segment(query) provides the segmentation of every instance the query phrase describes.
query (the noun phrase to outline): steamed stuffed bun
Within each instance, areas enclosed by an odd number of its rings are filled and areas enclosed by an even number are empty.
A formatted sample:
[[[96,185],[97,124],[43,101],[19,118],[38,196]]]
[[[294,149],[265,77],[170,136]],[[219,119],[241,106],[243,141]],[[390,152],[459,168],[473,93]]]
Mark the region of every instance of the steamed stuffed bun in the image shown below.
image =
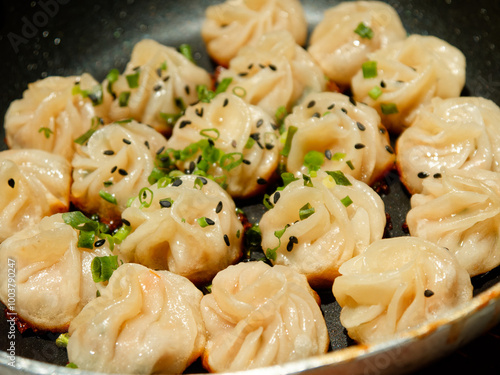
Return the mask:
[[[376,241],[368,247],[365,252],[346,262],[340,268],[341,275],[336,279],[333,286],[333,293],[341,308],[340,320],[351,338],[361,343],[372,343],[382,341],[436,319],[469,301],[472,297],[472,285],[467,271],[459,264],[454,256],[446,249],[423,239],[411,237],[400,237]]]
[[[465,57],[460,50],[441,39],[431,36],[412,35],[403,41],[397,42],[368,55],[369,61],[364,63],[363,68],[358,71],[352,80],[352,90],[356,100],[364,102],[373,107],[379,112],[383,122],[391,132],[399,133],[409,127],[423,106],[430,103],[432,98],[437,97],[444,98],[458,97],[463,89],[465,81]]]
[[[71,168],[69,162],[61,156],[40,150],[30,149],[0,151],[0,181],[2,181],[0,199],[0,242],[25,227],[38,223],[43,217],[69,210],[69,195],[71,180]]]
[[[309,53],[297,44],[290,33],[285,31],[277,31],[265,34],[255,43],[240,50],[236,57],[232,59],[227,70],[223,70],[218,78],[219,82],[227,78],[233,79],[229,89],[249,103],[260,107],[273,117],[280,107],[285,107],[288,111],[304,96],[312,92],[319,92],[324,91],[326,84],[324,75],[320,68],[313,60]]]
[[[114,98],[110,108],[109,118],[114,121],[131,118],[154,127],[158,131],[165,135],[169,135],[176,118],[183,111],[186,106],[197,102],[197,95],[196,86],[204,85],[211,89],[212,79],[208,73],[185,56],[173,48],[162,45],[152,40],[146,39],[136,44],[133,49],[131,58],[124,72],[118,77],[114,77],[115,82],[110,82],[109,78],[104,84]],[[109,96],[108,90],[105,94]]]
[[[219,64],[227,66],[229,62],[244,45],[255,43],[264,33],[279,30],[286,30],[290,32],[297,44],[304,45],[307,34],[307,25],[304,13],[299,0],[229,0],[221,4],[209,6],[206,11],[206,18],[202,26],[201,34],[206,44],[209,55]]]
[[[424,180],[440,176],[442,172],[451,168],[473,171],[477,169],[482,169],[500,172],[500,109],[496,104],[489,100],[477,97],[461,97],[446,99],[436,98],[427,106],[422,109],[410,128],[404,131],[397,141],[398,167],[402,181],[412,194],[421,193]]]
[[[72,161],[73,173],[73,183],[71,187],[71,201],[79,209],[90,214],[97,214],[109,223],[118,222],[129,198],[136,196],[142,188],[149,185],[148,178],[155,166],[156,153],[166,147],[167,141],[162,135],[147,125],[131,121],[122,123],[115,123],[108,125],[92,134],[87,143],[75,155]]]
[[[304,276],[285,266],[271,266],[259,261],[231,266],[217,274],[213,281],[211,293],[203,297],[201,304],[202,314],[207,329],[207,343],[203,358],[204,367],[213,372],[241,371],[284,363],[326,353],[328,348],[329,340],[326,324],[320,309],[318,296],[309,286]]]
[[[15,311],[19,317],[35,329],[57,332],[66,332],[70,323],[86,304],[96,297],[98,286],[93,280],[91,269],[92,260],[96,257],[111,256],[108,240],[99,247],[91,249],[78,247],[78,231],[71,226],[65,223],[63,214],[57,214],[52,216],[43,218],[40,223],[26,227],[5,240],[0,246],[0,269],[3,275],[7,275],[9,265],[12,264],[16,271],[16,292]],[[7,276],[0,279],[0,300],[9,307]]]
[[[349,176],[345,176],[339,171],[327,173],[321,171],[309,183],[300,178],[290,183],[282,190],[275,192],[268,200],[275,206],[263,214],[259,224],[262,234],[262,246],[269,258],[274,258],[273,263],[288,266],[305,275],[312,287],[331,287],[333,281],[339,274],[339,268],[345,261],[362,252],[374,241],[382,238],[386,221],[384,202],[368,185]],[[281,236],[276,235],[282,231]]]
[[[430,178],[424,181],[422,193],[413,195],[411,199],[411,208],[407,215],[407,223],[411,234],[426,239],[446,248],[455,255],[459,263],[473,276],[487,272],[500,265],[500,173],[480,169],[462,170],[449,169],[438,178]]]
[[[83,370],[121,374],[182,373],[203,351],[205,343],[205,331],[200,311],[201,292],[185,278],[166,271],[154,271],[138,264],[124,264],[114,271],[108,284],[99,297],[88,304],[72,322],[69,329],[68,354],[69,360]]]
[[[292,113],[285,118],[285,127],[291,140],[286,161],[287,171],[298,175],[310,173],[307,158],[311,153],[321,153],[323,162],[318,166],[325,170],[339,170],[354,177],[359,180],[371,185],[378,180],[394,166],[395,154],[390,145],[389,137],[380,120],[379,116],[375,110],[361,103],[357,103],[345,95],[338,93],[325,92],[308,95],[302,103],[294,108]]]
[[[242,254],[242,235],[243,227],[237,216],[233,200],[217,183],[209,179],[193,175],[185,175],[169,181],[160,181],[149,188],[143,190],[140,194],[123,213],[123,217],[130,225],[131,232],[121,245],[120,251],[125,260],[142,264],[155,269],[167,270],[186,277],[197,284],[209,283],[217,272],[236,262]]]
[[[274,125],[271,117],[260,108],[249,104],[237,96],[229,93],[218,94],[210,103],[200,103],[187,109],[186,113],[178,121],[168,142],[169,147],[176,150],[182,150],[180,159],[175,162],[179,170],[188,170],[195,173],[199,171],[213,176],[224,185],[231,196],[241,198],[253,196],[263,191],[271,180],[278,166],[279,156],[279,134]]]
[[[352,78],[361,67],[362,63],[366,61],[369,53],[385,47],[394,42],[404,40],[407,34],[396,11],[388,4],[377,1],[355,1],[342,3],[327,10],[322,21],[317,25],[312,34],[308,51],[318,63],[328,77],[338,84],[348,86]]]
[[[61,155],[70,161],[78,145],[73,141],[93,127],[97,127],[107,116],[109,102],[103,99],[103,87],[88,74],[84,74],[79,77],[49,77],[29,84],[22,98],[11,103],[5,117],[5,125],[6,142],[9,148],[17,149],[24,148],[42,150]]]

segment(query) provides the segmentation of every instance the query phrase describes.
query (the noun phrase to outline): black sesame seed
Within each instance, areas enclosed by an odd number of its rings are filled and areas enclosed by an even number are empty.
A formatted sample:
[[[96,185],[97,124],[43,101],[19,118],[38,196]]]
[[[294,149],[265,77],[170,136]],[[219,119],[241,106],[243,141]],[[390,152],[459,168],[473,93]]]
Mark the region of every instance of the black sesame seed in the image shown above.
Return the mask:
[[[202,177],[197,177],[197,179],[201,181],[203,185],[206,185],[208,182],[206,178]]]
[[[381,134],[385,134],[386,133],[386,129],[382,128],[379,128],[379,131]]]
[[[131,143],[131,141],[125,138],[121,141],[124,141],[122,142],[128,145],[132,144]]]
[[[387,151],[388,152],[391,154],[394,154],[394,151],[391,146],[387,145],[386,144],[385,148]]]
[[[214,221],[207,217],[206,216],[205,220],[208,225],[214,225],[215,223]]]
[[[104,245],[105,241],[105,239],[101,239],[97,241],[94,244],[95,247],[100,247]]]
[[[153,89],[155,92],[160,91],[162,87],[160,84],[158,84],[154,86]]]
[[[227,246],[230,246],[229,236],[228,238],[227,234],[224,234],[224,238],[223,236],[225,242]]]
[[[357,103],[353,97],[351,95],[349,98],[350,103],[355,106],[357,105]]]
[[[133,71],[136,71],[140,69],[140,66],[137,66],[133,68]]]
[[[259,67],[262,69],[266,68],[265,67],[263,64],[259,64]]]
[[[106,150],[102,153],[105,155],[109,155],[108,156],[110,155],[114,155],[114,151],[112,150]]]
[[[120,169],[119,168],[118,173],[123,176],[127,176],[128,174],[128,172],[124,169]]]
[[[268,182],[264,179],[259,177],[257,180],[257,184],[262,185],[264,185]]]
[[[111,170],[110,172],[113,173],[117,170],[117,166],[114,166]]]
[[[164,163],[169,161],[169,157],[167,156],[163,156],[159,158],[160,161]]]
[[[332,158],[332,151],[330,150],[325,150],[324,155],[325,153],[325,157],[329,160],[333,159]]]
[[[294,244],[297,244],[298,242],[298,241],[297,237],[293,236],[290,236],[289,239],[289,241],[287,245],[287,250],[288,252],[292,251]]]
[[[199,155],[196,161],[196,164],[200,163],[202,159],[202,157],[203,156]]]
[[[228,100],[227,98],[226,98],[223,103],[223,107],[226,107],[227,106],[229,101]]]
[[[161,79],[162,73],[162,69],[160,68],[162,67],[158,68],[157,67],[156,72],[159,78],[160,77]]]
[[[354,145],[355,149],[362,149],[367,146],[365,146],[365,145],[361,143],[358,143]]]
[[[243,163],[247,165],[250,165],[251,163],[249,160],[243,159],[242,162]]]
[[[319,118],[322,116],[317,112],[315,112],[312,116],[312,117]]]
[[[424,179],[426,178],[430,176],[429,175],[427,172],[419,172],[417,176],[419,177],[417,178]]]
[[[328,110],[332,110],[335,106],[335,103],[332,104],[328,107],[327,108]]]
[[[311,108],[317,103],[313,100],[309,102],[307,106],[307,108]]]
[[[344,112],[346,115],[348,112],[345,108],[341,108],[342,112]]]
[[[183,182],[182,179],[177,179],[173,181],[172,186],[177,187],[181,185],[182,185]]]
[[[267,143],[266,142],[265,147],[267,150],[271,150],[275,147],[274,144]]]
[[[250,64],[249,64],[247,68],[249,69],[249,70],[253,68],[253,63],[252,63]]]
[[[273,71],[276,71],[277,69],[277,67],[275,65],[271,64],[269,64],[269,68]]]
[[[150,146],[148,141],[145,141],[144,143],[147,148],[150,149]]]
[[[385,81],[382,80],[380,83],[380,85],[382,88],[386,88],[386,84]]]
[[[186,174],[192,174],[194,170],[196,167],[196,165],[194,161],[191,161],[189,164],[188,173]]]
[[[131,226],[130,222],[127,220],[123,218],[122,219],[122,223],[126,225],[127,226]]]
[[[258,128],[262,126],[264,122],[263,119],[259,119],[257,122],[256,127]]]
[[[8,185],[12,188],[16,187],[15,186],[15,180],[12,178],[11,177],[8,181]]]
[[[362,123],[358,122],[357,121],[357,126],[360,131],[365,131],[366,129],[366,128]]]
[[[156,154],[159,155],[165,150],[165,148],[163,145],[161,148],[157,150]]]
[[[424,296],[428,298],[428,297],[432,297],[434,294],[434,292],[432,290],[428,289],[427,288],[424,292]]]
[[[236,148],[237,146],[237,141],[236,140],[232,140],[231,144],[233,148]]]
[[[166,82],[170,79],[170,76],[165,76],[167,77],[163,78],[163,81]]]
[[[222,201],[219,201],[219,202],[216,207],[215,211],[217,214],[221,212],[223,208],[223,204]]]
[[[170,208],[172,205],[171,201],[166,199],[162,200],[160,200],[159,203],[162,209],[163,208]]]
[[[238,74],[238,76],[243,77],[244,77],[248,75],[248,72],[242,72]]]
[[[432,176],[437,179],[442,177],[441,173],[436,173]]]
[[[214,145],[215,147],[215,144],[213,140],[214,139],[209,138],[208,141],[209,145],[213,147]]]
[[[197,108],[195,111],[196,115],[200,116],[198,117],[203,117],[204,112],[204,108]]]
[[[277,191],[274,195],[273,200],[274,204],[276,204],[280,198],[280,193],[278,192]]]
[[[185,87],[185,91],[187,95],[190,95],[190,88],[187,84]]]
[[[181,122],[179,126],[179,128],[184,128],[186,126],[191,124],[192,122],[189,120],[185,120]]]

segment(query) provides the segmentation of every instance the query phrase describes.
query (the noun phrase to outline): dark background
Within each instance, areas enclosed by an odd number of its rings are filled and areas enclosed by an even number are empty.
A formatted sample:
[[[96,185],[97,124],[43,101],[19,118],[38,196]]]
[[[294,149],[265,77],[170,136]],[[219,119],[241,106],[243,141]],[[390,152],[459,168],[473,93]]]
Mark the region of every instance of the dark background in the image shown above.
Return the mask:
[[[12,100],[20,98],[28,83],[52,75],[78,75],[88,71],[100,82],[111,68],[124,69],[134,44],[143,38],[152,38],[164,44],[176,47],[182,43],[192,44],[198,64],[212,71],[214,67],[207,55],[199,34],[205,7],[218,1],[123,0],[119,1],[80,0],[0,1],[0,121],[3,126],[3,116]],[[464,95],[483,96],[500,104],[500,1],[486,0],[388,0],[390,4],[397,10],[408,32],[434,35],[447,41],[463,51],[467,59],[467,80]],[[417,374],[441,374],[445,372],[499,374],[500,370],[500,325],[452,355],[421,371]],[[17,353],[22,356],[63,364],[67,361],[65,350],[56,348],[53,341],[57,335],[50,334],[39,336],[27,333],[18,338]],[[387,178],[392,193],[383,197],[393,222],[392,236],[403,234],[401,227],[408,207],[408,198],[394,174]],[[331,333],[336,327],[340,334],[332,338],[332,347],[338,348],[351,344],[334,316],[338,311],[338,306],[329,295],[323,296],[325,316],[330,319],[329,328]],[[335,5],[339,1],[303,0],[311,30],[320,21],[324,10]],[[473,280],[477,292],[483,290],[500,279],[499,268]],[[0,335],[0,349],[6,349],[6,333]],[[5,320],[1,319],[0,332],[6,332],[7,327]],[[0,150],[6,148],[2,141]]]

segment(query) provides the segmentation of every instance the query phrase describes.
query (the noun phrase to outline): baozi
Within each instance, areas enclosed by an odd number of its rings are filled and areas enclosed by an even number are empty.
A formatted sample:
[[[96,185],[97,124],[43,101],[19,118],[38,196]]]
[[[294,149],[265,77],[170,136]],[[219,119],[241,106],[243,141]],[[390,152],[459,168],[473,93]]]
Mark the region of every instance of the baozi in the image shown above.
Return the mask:
[[[399,237],[376,241],[367,248],[365,252],[344,263],[340,268],[341,275],[334,282],[333,293],[341,308],[340,321],[347,330],[350,337],[361,343],[373,343],[392,338],[398,334],[439,318],[472,299],[473,289],[469,275],[448,250],[431,242],[416,237]]]
[[[72,322],[69,329],[68,354],[69,360],[83,370],[111,373],[130,374],[174,374],[182,373],[203,351],[205,343],[205,330],[200,311],[201,292],[188,279],[166,271],[154,271],[138,264],[124,264],[114,271],[108,284],[99,297],[90,302]]]
[[[237,216],[233,200],[217,183],[207,178],[193,175],[185,175],[170,181],[161,180],[156,184],[141,191],[138,196],[123,213],[123,218],[131,225],[131,232],[121,245],[120,252],[126,261],[139,263],[154,269],[167,270],[186,277],[195,283],[203,285],[209,282],[217,272],[236,262],[242,254],[242,243],[243,227]]]
[[[290,32],[297,44],[301,45],[305,44],[307,33],[307,24],[302,6],[299,0],[228,0],[224,3],[206,7],[206,18],[202,26],[201,34],[206,44],[209,55],[220,65],[227,66],[229,62],[243,46],[254,43],[265,33],[278,30],[286,30]]]
[[[213,281],[211,292],[203,297],[201,303],[202,314],[207,332],[207,344],[203,357],[204,367],[213,372],[239,371],[274,365],[325,353],[328,349],[329,339],[325,321],[318,305],[319,301],[318,295],[309,286],[304,276],[285,266],[271,266],[259,261],[233,265],[217,274]]]

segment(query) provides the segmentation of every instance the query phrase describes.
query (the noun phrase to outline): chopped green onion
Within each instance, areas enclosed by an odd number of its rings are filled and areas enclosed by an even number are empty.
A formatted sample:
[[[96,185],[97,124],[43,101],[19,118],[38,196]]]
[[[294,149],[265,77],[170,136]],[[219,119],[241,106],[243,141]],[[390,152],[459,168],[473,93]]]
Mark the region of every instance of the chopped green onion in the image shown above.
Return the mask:
[[[283,181],[283,186],[285,187],[292,182],[298,180],[293,174],[294,173],[286,172],[281,174],[281,177]]]
[[[100,190],[99,192],[99,196],[108,202],[112,204],[117,204],[117,201],[114,195],[110,193],[103,190]]]
[[[92,260],[91,267],[93,281],[97,283],[102,282],[108,281],[114,271],[119,267],[118,260],[118,256],[114,255],[109,256],[96,257]]]
[[[362,68],[363,76],[365,79],[377,77],[377,62],[375,61],[367,61],[362,64]]]
[[[311,206],[309,202],[299,209],[299,216],[300,220],[304,220],[310,216],[315,213],[315,211],[314,207]]]
[[[174,114],[169,114],[161,112],[159,114],[160,118],[166,121],[167,125],[172,128],[173,128],[178,119],[182,116],[182,113]]]
[[[125,91],[121,93],[120,94],[118,98],[119,106],[122,107],[127,107],[131,93],[130,91]]]
[[[177,97],[176,99],[175,97],[175,103],[177,107],[178,107],[181,112],[184,112],[186,109],[187,108],[185,104],[183,99],[181,97]]]
[[[106,79],[111,83],[113,83],[117,81],[119,77],[119,72],[117,69],[113,69],[107,74]]]
[[[160,68],[162,71],[166,71],[168,67],[167,66],[167,61],[165,61],[161,64]]]
[[[245,97],[247,93],[245,89],[244,88],[240,86],[237,86],[233,88],[232,93],[241,98],[243,98]]]
[[[46,127],[42,127],[40,128],[39,128],[38,132],[41,133],[43,132],[45,137],[46,138],[48,139],[53,132],[52,130]]]
[[[381,88],[378,86],[374,86],[368,93],[369,96],[374,100],[378,99],[383,93]]]
[[[396,114],[399,113],[398,109],[395,103],[381,103],[380,106],[381,110],[384,115]]]
[[[152,190],[147,187],[145,187],[140,190],[138,197],[139,197],[139,201],[141,205],[140,208],[149,208],[151,205],[153,201],[153,197],[154,195]],[[149,195],[149,200],[148,198]]]
[[[255,145],[256,141],[251,137],[249,137],[245,145],[246,150],[247,149],[250,149]]]
[[[206,128],[208,129],[204,129],[199,132],[201,136],[212,139],[212,140],[217,141],[220,136],[220,132],[218,129],[214,128]],[[214,132],[215,136],[211,136],[210,133]]]
[[[346,186],[350,186],[352,185],[350,181],[347,178],[342,171],[338,170],[339,171],[327,171],[326,173],[332,177],[337,185]]]
[[[284,133],[285,131],[284,125],[284,121],[286,117],[288,114],[287,110],[285,106],[280,106],[277,110],[275,114],[275,117],[277,124],[276,124],[280,130],[280,134]]]
[[[194,188],[197,189],[201,190],[202,189],[204,184],[203,183],[201,179],[200,178],[196,178],[194,182]]]
[[[78,368],[78,367],[75,363],[69,362],[70,363],[66,364],[66,367],[69,368]]]
[[[74,140],[75,143],[82,145],[84,145],[97,130],[98,126],[102,123],[102,119],[96,116],[96,117],[92,118],[92,121],[90,129],[86,132]]]
[[[277,251],[278,249],[281,245],[281,239],[284,234],[286,230],[290,225],[291,224],[286,224],[286,225],[283,229],[275,231],[274,234],[275,237],[278,238],[279,242],[278,246],[272,249],[267,248],[266,253],[266,257],[271,260],[275,261],[276,259]]]
[[[339,161],[345,158],[347,154],[338,152],[334,154],[331,159],[335,161]]]
[[[313,183],[311,177],[305,174],[303,174],[302,177],[304,182],[304,186],[311,187],[313,187]]]
[[[239,152],[234,152],[236,153],[229,153],[222,156],[220,160],[220,165],[224,170],[229,171],[235,168],[241,164],[242,164],[244,158],[243,154]]]
[[[347,160],[349,161],[346,161],[346,163],[351,170],[354,170],[355,168],[351,160]]]
[[[188,44],[181,44],[179,47],[179,52],[185,57],[189,60],[194,63],[194,59],[192,53],[192,47]]]
[[[321,166],[324,162],[324,154],[320,152],[313,150],[307,153],[304,157],[304,166],[309,169],[310,174],[311,172],[319,170]]]
[[[232,78],[228,77],[230,78],[225,78],[218,84],[216,89],[215,91],[215,95],[217,95],[221,93],[226,91],[229,86],[232,82]]]
[[[108,187],[114,184],[113,183],[112,181],[104,181],[103,183],[104,187]]]
[[[290,126],[287,131],[287,134],[284,148],[283,149],[280,154],[286,157],[289,155],[293,138],[298,129],[296,126]]]
[[[342,199],[341,200],[342,203],[345,207],[349,207],[353,202],[349,196],[347,196]]]
[[[57,338],[55,342],[56,346],[60,348],[66,348],[68,343],[69,335],[68,333],[61,333]]]
[[[360,22],[354,32],[359,35],[363,38],[368,39],[372,39],[374,35],[374,33],[372,29],[362,22],[361,23]]]
[[[62,218],[65,223],[69,225],[73,228],[78,230],[89,231],[94,231],[98,229],[98,222],[94,220],[87,218],[82,212],[78,211],[71,212],[67,212],[62,214]]]
[[[274,208],[274,207],[273,203],[271,203],[269,194],[266,193],[264,196],[263,200],[263,204],[267,210],[270,210]]]
[[[122,125],[123,124],[129,123],[133,121],[133,119],[131,118],[127,119],[126,119],[115,121],[114,123]]]
[[[204,228],[211,225],[214,225],[214,222],[210,219],[206,217],[200,217],[202,218],[198,218],[197,221],[200,226],[200,227]]]
[[[122,225],[116,232],[113,236],[114,241],[118,244],[119,244],[129,235],[131,231],[131,227],[127,225]]]
[[[96,85],[89,90],[82,90],[80,85],[78,82],[72,89],[72,95],[76,95],[79,94],[84,98],[89,98],[92,102],[93,106],[96,106],[102,104],[103,100],[103,96],[102,87],[100,84]]]
[[[140,72],[139,70],[132,74],[126,75],[126,78],[129,88],[132,88],[131,89],[139,87],[139,82]]]

